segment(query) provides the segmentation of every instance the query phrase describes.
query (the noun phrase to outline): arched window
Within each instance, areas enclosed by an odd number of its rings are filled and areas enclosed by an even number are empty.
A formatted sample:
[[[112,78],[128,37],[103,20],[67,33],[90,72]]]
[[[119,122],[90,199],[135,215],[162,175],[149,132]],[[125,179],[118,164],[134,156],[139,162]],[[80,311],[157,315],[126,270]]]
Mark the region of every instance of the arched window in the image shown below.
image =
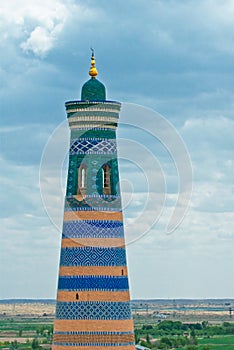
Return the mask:
[[[80,294],[76,293],[76,300],[79,300],[79,295]]]
[[[81,186],[82,188],[86,187],[86,170],[87,169],[83,168],[81,170]]]
[[[102,168],[102,180],[103,194],[111,194],[111,187],[110,170],[110,166],[108,164],[104,164]]]
[[[77,194],[84,194],[86,193],[87,179],[87,169],[86,165],[82,164],[81,164],[78,170],[78,189]]]

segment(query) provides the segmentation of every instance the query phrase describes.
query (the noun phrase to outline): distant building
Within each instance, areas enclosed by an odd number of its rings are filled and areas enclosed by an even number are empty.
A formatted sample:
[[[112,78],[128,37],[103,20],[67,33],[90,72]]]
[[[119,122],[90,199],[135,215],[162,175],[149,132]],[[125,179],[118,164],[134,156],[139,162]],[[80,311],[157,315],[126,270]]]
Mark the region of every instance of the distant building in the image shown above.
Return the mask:
[[[138,345],[136,345],[136,350],[150,350],[150,349],[144,346]]]
[[[184,333],[183,331],[183,336],[187,338],[190,338],[190,332],[185,331]]]

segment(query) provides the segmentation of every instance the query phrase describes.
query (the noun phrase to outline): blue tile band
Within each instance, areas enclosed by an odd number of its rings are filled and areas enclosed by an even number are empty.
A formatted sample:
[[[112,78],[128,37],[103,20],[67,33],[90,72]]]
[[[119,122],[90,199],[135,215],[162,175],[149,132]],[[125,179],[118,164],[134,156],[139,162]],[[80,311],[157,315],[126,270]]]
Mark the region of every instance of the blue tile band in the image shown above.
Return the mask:
[[[119,238],[123,238],[124,236],[123,222],[118,221],[92,220],[86,220],[78,221],[75,220],[73,221],[64,222],[63,227],[63,238]]]
[[[125,291],[129,289],[128,280],[128,276],[59,276],[58,289],[61,290],[74,290],[78,291],[85,290],[91,290],[114,291]]]
[[[90,247],[89,247],[81,247],[77,248],[61,248],[61,254],[60,265],[63,266],[126,266],[126,252],[124,248],[115,247],[115,248]]]
[[[86,320],[84,319],[95,320],[107,320],[111,319],[114,320],[129,319],[132,317],[130,307],[130,302],[57,302],[56,313],[56,319],[81,319]]]

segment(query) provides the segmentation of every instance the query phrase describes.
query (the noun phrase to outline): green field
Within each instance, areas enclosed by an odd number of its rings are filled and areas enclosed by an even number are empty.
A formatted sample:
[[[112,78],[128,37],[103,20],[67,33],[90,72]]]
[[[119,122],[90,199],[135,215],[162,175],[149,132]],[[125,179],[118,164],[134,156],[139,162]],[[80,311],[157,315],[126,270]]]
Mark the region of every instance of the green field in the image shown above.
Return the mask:
[[[218,337],[208,338],[198,339],[198,341],[197,350],[209,349],[210,350],[234,350],[234,336],[216,336]],[[176,350],[185,350],[185,348],[179,348]]]
[[[211,350],[234,350],[234,336],[216,336],[212,338],[206,338],[198,339],[198,344],[196,348],[198,350],[208,349]],[[177,350],[184,350],[187,348],[185,347],[179,347],[181,348],[177,348]]]
[[[53,320],[43,320],[40,318],[23,318],[18,317],[14,318],[6,318],[0,319],[0,349],[20,350],[21,349],[46,349],[48,350],[51,346],[53,326]]]
[[[198,339],[199,343],[199,345],[198,349],[201,350],[205,347],[207,347],[212,350],[222,350],[220,349],[229,350],[234,350],[234,336],[216,336],[212,338],[208,338]],[[201,345],[202,343],[202,347]]]

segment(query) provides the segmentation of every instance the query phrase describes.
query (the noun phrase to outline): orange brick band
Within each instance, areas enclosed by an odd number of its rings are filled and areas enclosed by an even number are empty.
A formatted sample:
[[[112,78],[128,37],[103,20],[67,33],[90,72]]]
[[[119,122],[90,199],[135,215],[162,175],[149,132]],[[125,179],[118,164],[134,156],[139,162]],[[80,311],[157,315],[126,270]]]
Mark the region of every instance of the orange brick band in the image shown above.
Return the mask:
[[[55,319],[54,324],[54,328],[55,332],[64,331],[70,332],[75,331],[101,331],[112,332],[110,331],[117,332],[128,332],[133,330],[133,321],[132,319],[124,320],[99,320],[101,321],[95,320],[63,320]]]
[[[110,220],[123,221],[123,217],[122,212],[118,212],[98,211],[72,211],[70,212],[65,212],[64,215],[64,221],[81,220]]]
[[[134,334],[64,334],[54,334],[53,342],[72,343],[130,343],[134,341]]]
[[[126,276],[127,274],[127,267],[125,266],[60,266],[59,276],[94,276],[96,275],[101,276],[119,276],[123,275]]]
[[[79,301],[101,301],[112,302],[121,301],[119,302],[129,301],[130,298],[129,291],[119,292],[99,291],[90,291],[86,292],[80,292],[78,293],[79,297]],[[57,298],[58,301],[65,302],[72,302],[76,301],[76,292],[70,292],[72,291],[66,292],[62,291],[58,291]]]
[[[125,243],[124,239],[120,238],[71,238],[73,239],[68,238],[64,238],[63,240],[62,238],[62,248],[71,247],[89,246],[92,247],[124,247]]]

